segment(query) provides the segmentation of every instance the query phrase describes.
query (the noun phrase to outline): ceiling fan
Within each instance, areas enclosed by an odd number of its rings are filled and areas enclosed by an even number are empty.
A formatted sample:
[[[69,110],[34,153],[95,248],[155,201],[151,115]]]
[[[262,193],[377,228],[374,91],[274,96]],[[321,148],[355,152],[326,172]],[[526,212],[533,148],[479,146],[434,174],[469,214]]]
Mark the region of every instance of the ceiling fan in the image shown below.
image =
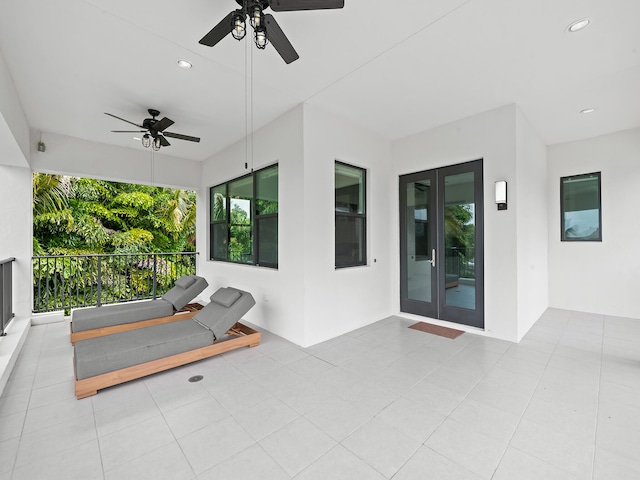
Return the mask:
[[[328,9],[338,9],[344,7],[344,0],[235,0],[242,7],[230,13],[199,41],[200,44],[212,47],[222,40],[227,34],[231,33],[235,39],[240,40],[246,35],[246,26],[245,19],[248,17],[254,30],[254,39],[256,46],[263,50],[270,41],[276,50],[287,64],[297,60],[299,56],[274,18],[271,14],[264,14],[264,10],[270,7],[274,12]]]
[[[111,131],[115,133],[145,133],[142,137],[142,143],[147,149],[150,145],[154,150],[159,150],[161,146],[165,147],[170,145],[169,141],[164,137],[172,138],[194,142],[200,142],[200,138],[171,132],[166,131],[167,128],[174,124],[174,121],[166,117],[159,120],[157,118],[160,114],[159,110],[151,109],[147,109],[152,118],[147,118],[143,120],[142,125],[140,125],[107,112],[105,114],[135,126],[143,130],[129,131]]]

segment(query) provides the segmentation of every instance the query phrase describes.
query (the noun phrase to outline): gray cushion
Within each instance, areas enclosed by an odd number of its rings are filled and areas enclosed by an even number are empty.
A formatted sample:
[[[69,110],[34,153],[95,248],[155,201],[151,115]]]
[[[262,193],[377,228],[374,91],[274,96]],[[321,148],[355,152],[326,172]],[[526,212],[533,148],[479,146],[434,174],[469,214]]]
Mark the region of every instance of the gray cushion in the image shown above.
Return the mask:
[[[195,315],[193,319],[212,331],[216,339],[222,338],[233,325],[237,322],[255,305],[255,301],[250,293],[230,287],[226,288],[240,292],[240,297],[235,301],[231,307],[226,307],[216,302],[212,301]]]
[[[211,332],[191,320],[184,320],[106,336],[76,342],[74,349],[74,358],[77,379],[80,380],[113,371],[203,347],[212,344],[214,340]]]
[[[189,288],[196,280],[195,276],[193,275],[186,275],[181,277],[175,281],[175,285],[185,289]]]
[[[241,292],[233,288],[219,288],[215,293],[211,295],[210,300],[228,308],[232,306],[241,296]]]
[[[146,320],[159,317],[170,316],[174,313],[174,308],[171,303],[163,299],[158,299],[149,301],[126,303],[76,310],[72,311],[72,331],[76,332],[111,326]]]
[[[203,278],[198,276],[191,276],[194,278],[194,282],[190,284],[188,288],[183,288],[176,283],[174,287],[163,295],[162,298],[170,302],[174,306],[175,310],[180,310],[185,306],[206,288],[208,285],[207,281]]]

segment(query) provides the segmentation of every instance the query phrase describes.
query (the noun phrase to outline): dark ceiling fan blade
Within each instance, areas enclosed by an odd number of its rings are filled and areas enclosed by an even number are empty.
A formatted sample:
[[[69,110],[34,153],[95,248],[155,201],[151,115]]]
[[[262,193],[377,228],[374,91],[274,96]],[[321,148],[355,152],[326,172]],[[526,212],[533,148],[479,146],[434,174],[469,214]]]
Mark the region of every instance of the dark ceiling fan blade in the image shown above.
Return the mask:
[[[153,125],[152,129],[157,132],[161,132],[175,123],[174,121],[166,117],[164,117],[164,118],[157,122]]]
[[[233,16],[235,12],[231,12],[201,39],[199,43],[207,46],[212,47],[222,40],[223,38],[233,30]]]
[[[265,14],[265,21],[268,41],[269,40],[276,50],[288,65],[299,58],[299,56],[278,24],[273,16],[269,14]]]
[[[196,142],[200,142],[200,138],[181,134],[170,132],[163,132],[163,135],[172,138],[189,141]]]
[[[147,132],[147,130],[138,130],[134,131],[110,131],[113,133],[140,133]]]
[[[140,128],[144,128],[143,126],[127,120],[117,116],[106,112],[103,112],[107,115],[125,122],[131,124]]]
[[[270,0],[269,4],[272,10],[277,12],[280,11],[293,11],[308,10],[331,9],[339,9],[344,7],[344,0]]]
[[[165,146],[170,146],[170,144],[166,138],[162,135],[158,135],[158,139],[159,137],[160,139],[161,146],[167,147]]]

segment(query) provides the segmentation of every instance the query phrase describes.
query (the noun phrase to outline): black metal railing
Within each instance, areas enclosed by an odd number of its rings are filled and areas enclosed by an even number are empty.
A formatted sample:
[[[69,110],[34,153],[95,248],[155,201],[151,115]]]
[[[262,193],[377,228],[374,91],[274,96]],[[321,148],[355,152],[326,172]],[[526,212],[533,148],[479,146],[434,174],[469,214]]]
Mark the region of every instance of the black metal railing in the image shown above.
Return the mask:
[[[0,336],[4,336],[6,335],[5,331],[8,324],[15,315],[13,311],[12,294],[12,265],[16,258],[11,257],[0,261]]]
[[[177,253],[133,254],[101,254],[66,256],[33,256],[33,271],[34,305],[33,309],[34,313],[53,311],[146,299],[154,299],[163,294],[173,286],[176,279],[184,275],[196,273],[196,252],[181,252]]]
[[[466,248],[452,247],[445,249],[445,269],[446,273],[456,275],[460,278],[464,278],[475,279],[475,248]]]

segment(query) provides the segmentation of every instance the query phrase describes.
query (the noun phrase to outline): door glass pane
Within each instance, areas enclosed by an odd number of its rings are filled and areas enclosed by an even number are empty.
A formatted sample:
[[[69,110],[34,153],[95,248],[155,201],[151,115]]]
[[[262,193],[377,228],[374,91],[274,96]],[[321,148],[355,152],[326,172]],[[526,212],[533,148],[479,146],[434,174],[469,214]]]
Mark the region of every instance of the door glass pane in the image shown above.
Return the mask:
[[[408,299],[426,302],[432,302],[432,267],[430,262],[432,249],[430,220],[431,208],[429,204],[430,196],[430,180],[409,183],[406,190],[407,202],[406,218],[407,284]]]
[[[474,172],[464,172],[466,173],[444,176],[444,217],[445,283],[445,301],[446,305],[472,310],[476,309],[475,249],[476,241],[476,234]]]

